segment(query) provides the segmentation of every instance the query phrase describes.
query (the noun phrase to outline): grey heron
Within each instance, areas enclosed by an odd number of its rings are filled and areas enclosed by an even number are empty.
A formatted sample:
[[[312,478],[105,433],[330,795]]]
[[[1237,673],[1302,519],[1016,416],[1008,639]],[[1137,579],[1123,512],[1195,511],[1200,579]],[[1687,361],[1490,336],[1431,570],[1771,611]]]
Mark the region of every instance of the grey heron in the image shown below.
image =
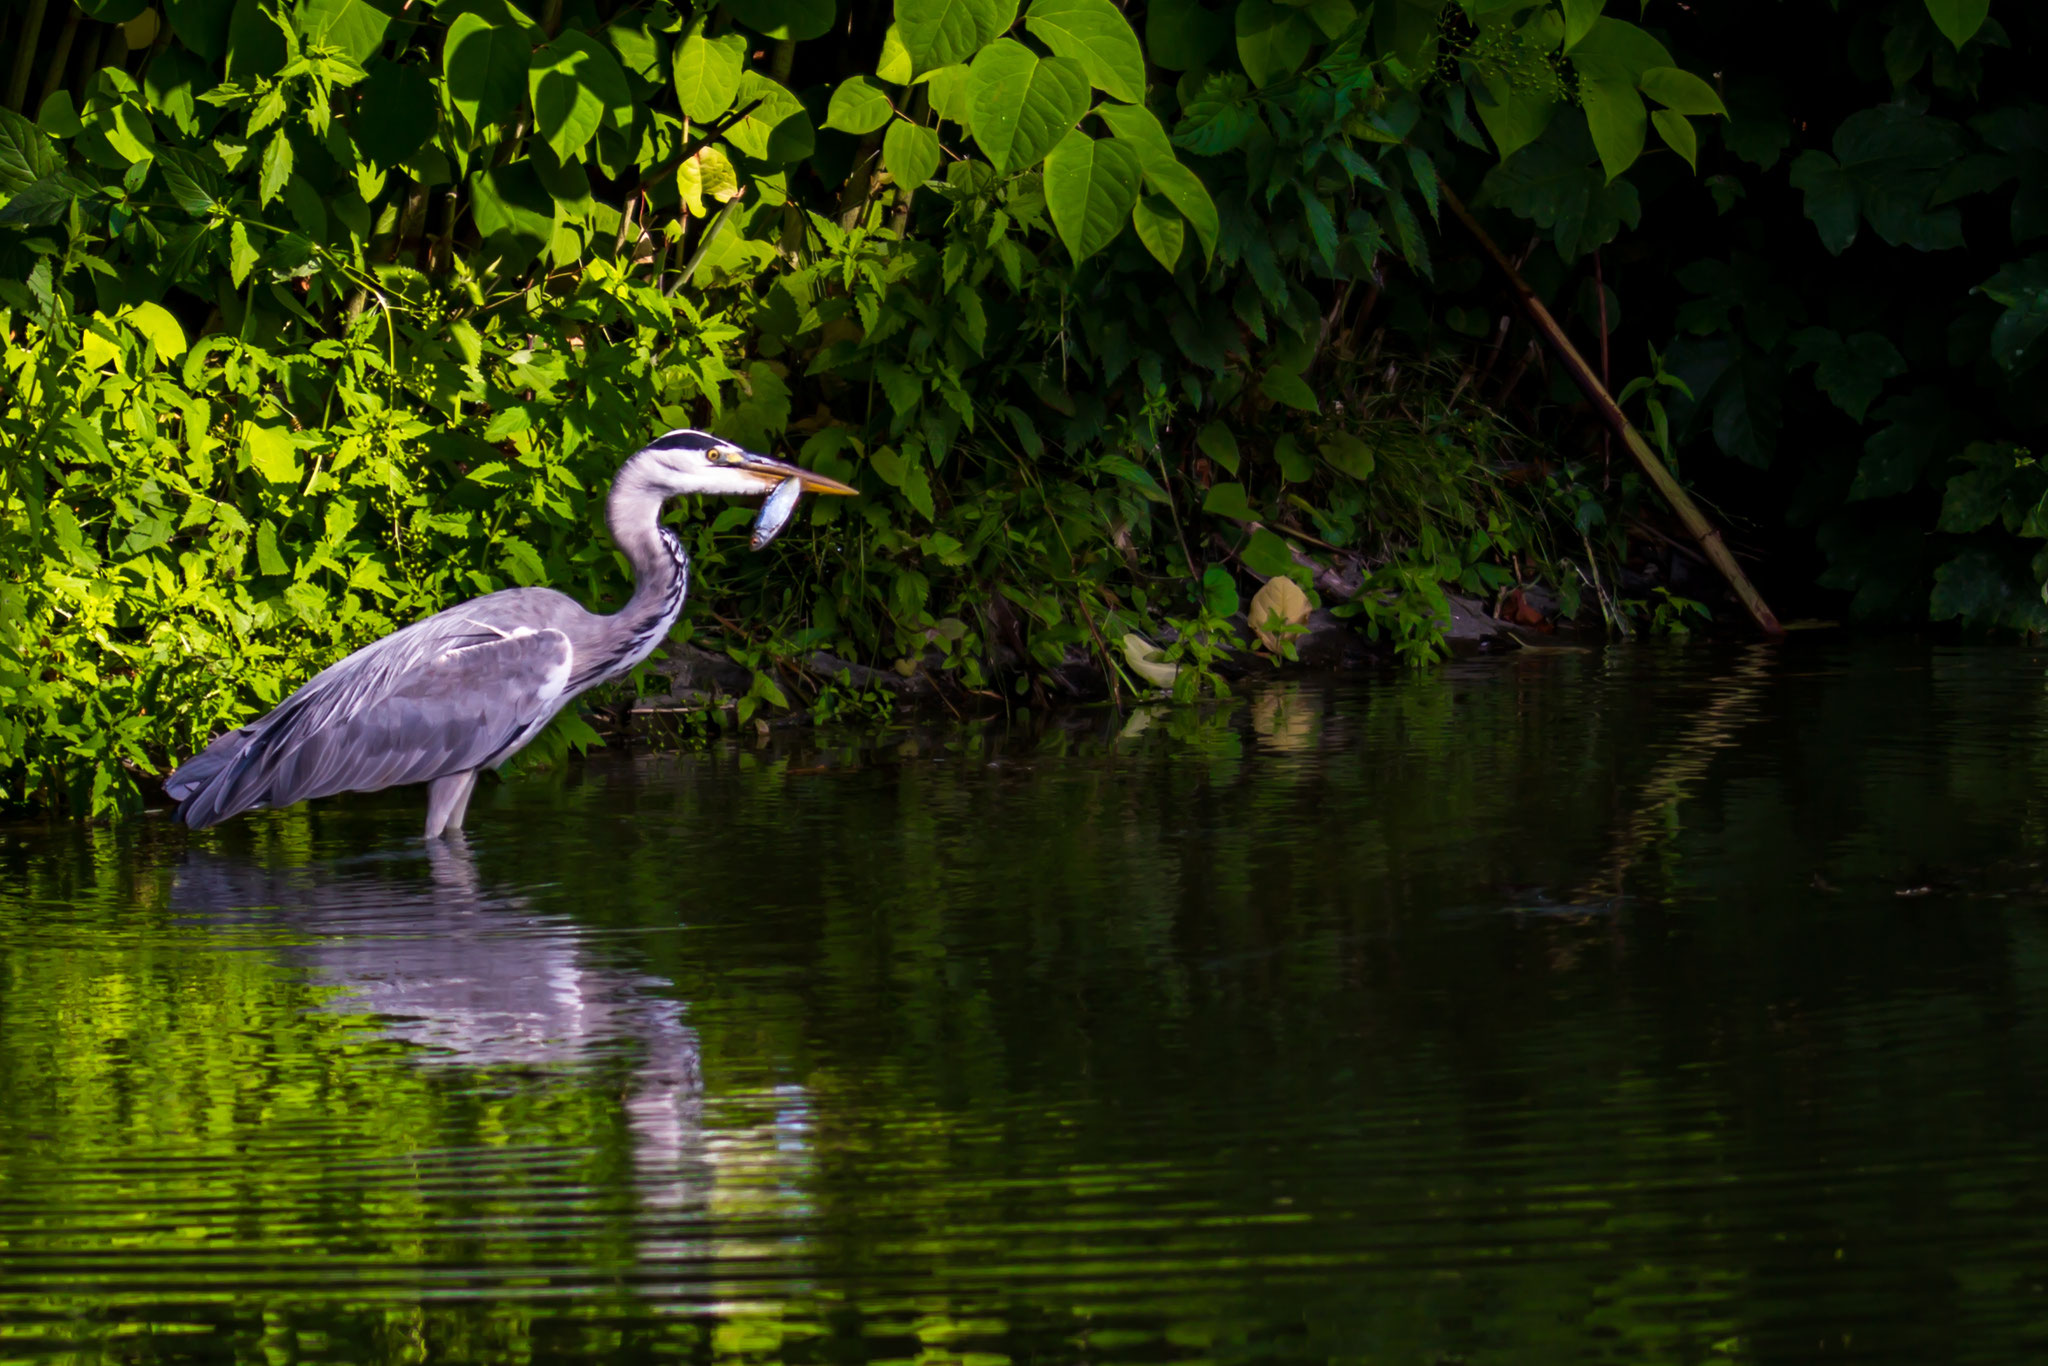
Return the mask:
[[[688,587],[689,557],[675,534],[658,524],[664,502],[683,495],[744,496],[768,493],[794,479],[805,490],[839,495],[856,491],[840,482],[690,428],[667,433],[630,457],[616,475],[607,503],[608,529],[634,571],[635,588],[624,608],[612,615],[593,614],[562,592],[540,587],[502,590],[442,611],[366,646],[316,675],[263,717],[220,737],[177,769],[164,784],[185,825],[202,829],[244,812],[342,793],[428,783],[427,839],[460,829],[477,773],[501,763],[536,737],[569,700],[597,685],[621,676],[648,657],[676,622]],[[777,498],[772,536],[789,505]]]

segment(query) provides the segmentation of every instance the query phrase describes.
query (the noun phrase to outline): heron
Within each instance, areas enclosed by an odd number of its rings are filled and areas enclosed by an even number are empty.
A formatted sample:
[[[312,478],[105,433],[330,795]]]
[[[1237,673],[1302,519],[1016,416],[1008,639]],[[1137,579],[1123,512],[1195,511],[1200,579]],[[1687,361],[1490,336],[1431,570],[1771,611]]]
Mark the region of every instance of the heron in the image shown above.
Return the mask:
[[[636,584],[628,602],[614,615],[593,613],[559,590],[536,587],[501,590],[451,607],[365,646],[316,675],[263,717],[221,736],[177,769],[164,784],[182,822],[197,830],[250,810],[282,807],[335,794],[427,783],[426,839],[460,830],[479,771],[497,767],[535,738],[576,695],[628,673],[661,643],[681,612],[689,580],[690,558],[676,535],[658,523],[666,500],[686,495],[743,496],[766,494],[795,479],[802,491],[844,495],[857,492],[842,482],[694,429],[669,431],[627,459],[613,481],[606,507],[608,529],[632,568]],[[756,529],[755,549],[779,529],[788,505],[775,498],[774,522]]]

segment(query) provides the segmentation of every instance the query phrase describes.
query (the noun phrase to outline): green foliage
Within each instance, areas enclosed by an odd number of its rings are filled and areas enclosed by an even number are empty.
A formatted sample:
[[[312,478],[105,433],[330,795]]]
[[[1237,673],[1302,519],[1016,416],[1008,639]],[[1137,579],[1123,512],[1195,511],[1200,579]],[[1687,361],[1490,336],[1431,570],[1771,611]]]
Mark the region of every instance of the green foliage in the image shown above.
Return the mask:
[[[353,647],[456,599],[510,585],[554,584],[602,608],[626,591],[598,502],[617,459],[665,426],[700,424],[757,446],[785,445],[864,490],[861,500],[813,507],[767,557],[737,556],[748,508],[681,509],[699,580],[678,638],[702,638],[749,665],[743,712],[794,705],[777,671],[819,649],[988,688],[999,648],[1047,670],[1099,645],[1095,617],[1212,625],[1221,590],[1192,576],[1196,543],[1234,544],[1251,572],[1305,574],[1299,556],[1331,553],[1436,566],[1477,592],[1503,556],[1531,553],[1578,493],[1570,461],[1511,498],[1500,481],[1510,440],[1472,400],[1440,401],[1419,429],[1378,409],[1356,331],[1333,334],[1359,283],[1433,276],[1440,177],[1478,138],[1462,82],[1386,43],[1350,2],[1161,6],[1143,19],[1170,79],[1148,87],[1139,30],[1108,0],[909,0],[890,6],[759,0],[696,13],[664,3],[562,7],[491,0],[393,12],[348,0],[171,7],[162,43],[53,86],[35,116],[0,110],[0,323],[7,335],[0,498],[0,768],[7,796],[97,813]],[[1700,118],[1713,102],[1639,28],[1573,6],[1568,26],[1523,23],[1514,38],[1611,93]],[[1578,188],[1502,190],[1513,207],[1562,195],[1550,220],[1571,256],[1631,223],[1615,149],[1575,111],[1546,125],[1578,131]],[[1427,656],[1440,615],[1402,637]],[[2031,275],[1985,286],[2026,301]]]

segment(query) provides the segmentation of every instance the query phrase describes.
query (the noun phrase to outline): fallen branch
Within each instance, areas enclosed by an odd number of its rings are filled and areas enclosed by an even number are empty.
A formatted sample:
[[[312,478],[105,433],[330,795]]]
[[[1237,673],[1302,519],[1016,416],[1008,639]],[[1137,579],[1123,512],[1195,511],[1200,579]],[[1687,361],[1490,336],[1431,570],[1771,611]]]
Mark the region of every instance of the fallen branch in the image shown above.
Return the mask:
[[[1448,186],[1442,186],[1442,200],[1507,277],[1535,328],[1546,340],[1586,396],[1625,445],[1695,539],[1711,564],[1721,573],[1761,629],[1770,636],[1782,636],[1784,628],[1736,562],[1721,535],[1629,421],[1607,389],[1509,259]]]

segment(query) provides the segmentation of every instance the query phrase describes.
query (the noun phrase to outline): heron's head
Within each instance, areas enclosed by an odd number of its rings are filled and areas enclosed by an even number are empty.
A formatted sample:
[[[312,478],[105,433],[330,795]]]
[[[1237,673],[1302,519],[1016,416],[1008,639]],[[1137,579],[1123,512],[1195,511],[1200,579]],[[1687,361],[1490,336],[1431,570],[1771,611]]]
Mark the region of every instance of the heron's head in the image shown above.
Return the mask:
[[[842,482],[773,457],[755,454],[721,438],[691,428],[667,432],[637,453],[628,464],[631,470],[666,498],[687,495],[746,496],[766,494],[787,480],[796,479],[807,492],[850,495],[857,491]]]

